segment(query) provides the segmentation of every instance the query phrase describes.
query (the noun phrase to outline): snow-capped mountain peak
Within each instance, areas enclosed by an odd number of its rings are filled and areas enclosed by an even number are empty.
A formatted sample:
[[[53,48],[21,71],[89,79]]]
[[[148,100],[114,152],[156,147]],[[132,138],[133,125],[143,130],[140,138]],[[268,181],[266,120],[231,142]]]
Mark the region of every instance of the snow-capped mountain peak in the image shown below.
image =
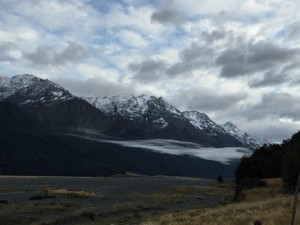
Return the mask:
[[[242,131],[233,124],[234,123],[228,122],[223,125],[224,130],[234,137],[246,146],[251,149],[255,149],[265,144],[269,144],[268,141],[264,140],[262,140],[254,136],[251,136],[245,132]]]
[[[98,97],[84,98],[85,100],[99,109],[107,115],[117,118],[123,118],[129,120],[133,120],[138,121],[143,124],[147,124],[147,126],[155,127],[155,129],[161,129],[165,128],[169,125],[168,118],[181,118],[185,119],[179,110],[177,109],[162,98],[158,98],[154,96],[149,96],[144,94],[139,96],[127,95],[121,95],[109,97]]]
[[[226,131],[233,135],[236,135],[241,137],[248,133],[246,133],[242,131],[236,126],[231,122],[228,122],[224,124],[223,127]]]
[[[186,111],[182,113],[197,129],[203,130],[212,136],[215,136],[221,133],[223,134],[227,133],[226,132],[222,127],[218,125],[213,121],[204,113],[203,113],[196,111]]]
[[[4,75],[0,75],[0,87],[7,86],[9,85],[10,79],[9,77]]]
[[[0,100],[13,100],[19,104],[23,105],[41,103],[58,101],[65,100],[75,97],[66,90],[60,86],[48,80],[42,79],[30,74],[21,74],[23,75],[18,75],[11,77],[4,76],[0,76]]]
[[[252,150],[268,142],[251,136],[240,130],[233,123],[227,123],[223,126],[218,125],[205,114],[197,111],[181,112],[175,107],[160,97],[144,95],[135,96],[131,95],[121,95],[109,97],[102,97],[80,98],[74,96],[62,87],[48,80],[39,78],[33,75],[27,74],[12,76],[8,76],[0,75],[0,101],[9,101],[20,106],[28,112],[38,112],[39,120],[45,122],[49,118],[55,118],[55,114],[51,115],[46,113],[49,110],[39,111],[40,110],[52,106],[54,111],[62,105],[68,107],[75,104],[79,104],[78,114],[84,116],[86,113],[85,109],[99,113],[99,118],[109,121],[110,128],[106,128],[108,135],[126,135],[131,138],[147,138],[152,137],[194,141],[209,146],[246,146]],[[79,121],[75,114],[74,121]],[[79,111],[81,105],[84,110]],[[65,101],[73,98],[74,101]],[[82,122],[80,126],[86,126]],[[89,119],[92,117],[85,115]],[[43,114],[44,118],[39,116]],[[73,126],[78,126],[78,123]],[[105,117],[102,113],[106,114]]]
[[[136,97],[132,95],[119,95],[110,97],[104,96],[106,97],[95,97],[83,98],[87,101],[108,115],[116,116],[135,117],[139,117],[143,116],[147,113],[150,106],[162,107],[169,112],[174,114],[181,115],[180,111],[161,98],[157,98],[154,96],[150,96],[143,94]]]
[[[108,115],[115,116],[121,116],[132,117],[132,118],[141,116],[147,110],[148,106],[147,102],[152,98],[152,97],[145,95],[141,95],[136,97],[132,95],[116,95],[118,96],[104,97],[95,97],[83,98],[87,101],[103,112]]]

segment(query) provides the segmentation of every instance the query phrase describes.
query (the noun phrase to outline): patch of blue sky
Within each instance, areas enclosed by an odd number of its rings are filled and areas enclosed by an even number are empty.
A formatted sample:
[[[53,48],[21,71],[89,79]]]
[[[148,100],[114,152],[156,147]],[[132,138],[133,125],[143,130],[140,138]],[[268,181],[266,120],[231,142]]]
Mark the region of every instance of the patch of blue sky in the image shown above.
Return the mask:
[[[106,1],[102,1],[88,0],[87,3],[88,4],[94,8],[97,11],[101,13],[107,14],[108,13],[116,7],[121,6],[121,8],[125,11],[123,12],[127,12],[128,7],[140,7],[151,4],[151,5],[156,4],[154,3],[158,1],[148,0],[136,0],[138,1],[132,0],[120,0]]]
[[[66,27],[62,27],[58,28],[54,30],[49,31],[48,29],[43,29],[42,32],[49,33],[51,33],[52,36],[56,36],[57,38],[66,36],[70,36],[69,32],[70,31],[64,28]],[[37,28],[41,29],[40,27]],[[75,38],[78,39],[78,37]]]
[[[101,1],[103,0],[98,1],[92,0],[88,0],[87,3],[88,4],[93,7],[96,11],[106,14],[107,13],[109,13],[116,3],[122,3],[122,1],[121,0],[107,1]]]
[[[119,67],[117,62],[115,60],[114,55],[117,55],[117,53],[107,54],[104,49],[103,51],[99,50],[100,51],[92,51],[90,54],[90,55],[92,59],[90,62],[91,64],[100,65],[104,68],[105,68],[116,71],[117,73],[121,73],[122,72],[122,68]]]
[[[248,24],[258,24],[261,19],[259,16],[249,16],[247,17],[243,17],[242,19],[240,18],[233,18],[233,20],[243,23]]]
[[[113,62],[110,60],[105,60],[104,64],[105,68],[115,71],[120,77],[124,72],[124,70],[122,68],[118,67],[118,65],[114,62]]]
[[[176,27],[172,33],[164,40],[166,40],[165,44],[166,46],[164,47],[175,47],[174,44],[177,43],[178,43],[186,37],[188,36],[187,32],[181,27],[179,26],[180,27]]]
[[[185,31],[182,27],[178,26],[180,27],[176,27],[171,38],[174,38],[179,39],[187,35]]]
[[[96,47],[97,51],[93,51],[95,55],[96,54],[102,54],[111,55],[115,55],[119,53],[123,50],[122,43],[115,37],[111,37],[113,38],[106,38],[94,39],[91,43],[90,45],[94,47]]]
[[[288,27],[284,27],[284,28],[274,34],[273,39],[276,40],[283,40],[287,38],[288,38],[290,32],[290,28]]]
[[[160,0],[121,0],[125,5],[130,6],[139,7],[143,7],[147,5],[150,5],[155,7],[159,7],[161,5],[162,1]]]
[[[275,33],[274,37],[279,38],[280,38],[284,37],[288,34],[289,30],[286,26],[285,28],[276,33]]]
[[[245,15],[232,16],[228,17],[230,18],[230,20],[236,21],[241,23],[250,24],[258,24],[262,22],[266,19],[268,20],[270,18],[275,17],[274,14],[274,12],[266,12],[266,13],[254,15],[250,15],[244,16]]]

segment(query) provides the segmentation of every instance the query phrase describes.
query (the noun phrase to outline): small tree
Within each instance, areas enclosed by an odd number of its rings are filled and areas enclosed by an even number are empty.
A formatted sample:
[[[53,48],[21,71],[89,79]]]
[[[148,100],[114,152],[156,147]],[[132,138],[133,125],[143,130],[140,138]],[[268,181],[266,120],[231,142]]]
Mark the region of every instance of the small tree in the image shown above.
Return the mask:
[[[217,181],[220,183],[222,183],[224,179],[223,176],[224,175],[220,175],[217,177]]]

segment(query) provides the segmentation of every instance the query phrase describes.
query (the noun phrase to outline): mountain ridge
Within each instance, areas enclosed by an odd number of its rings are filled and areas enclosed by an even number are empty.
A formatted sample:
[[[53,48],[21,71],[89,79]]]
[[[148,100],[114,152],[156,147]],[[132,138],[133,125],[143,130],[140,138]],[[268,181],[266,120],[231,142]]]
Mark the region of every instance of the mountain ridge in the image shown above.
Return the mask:
[[[0,101],[10,101],[18,105],[31,115],[43,123],[58,128],[62,128],[75,131],[79,131],[85,134],[92,130],[97,133],[122,138],[131,139],[164,138],[201,143],[207,146],[223,147],[230,146],[246,146],[253,149],[264,142],[247,134],[243,136],[241,131],[236,129],[227,130],[214,122],[204,113],[193,111],[180,112],[177,108],[170,104],[161,97],[142,95],[137,96],[129,95],[123,95],[107,97],[92,97],[88,98],[78,97],[62,87],[46,79],[42,79],[30,74],[24,74],[11,77],[4,76],[0,76]]]
[[[218,125],[213,121],[204,113],[193,110],[191,111],[185,111],[181,112],[173,106],[168,103],[162,98],[158,98],[154,96],[148,96],[143,94],[138,96],[128,95],[119,95],[108,97],[95,97],[83,98],[96,107],[104,112],[106,115],[116,117],[121,116],[127,119],[140,118],[146,114],[148,107],[147,102],[156,99],[161,99],[168,104],[168,110],[179,117],[183,116],[197,129],[201,131],[205,131],[208,135],[216,138],[221,135],[221,136],[226,136],[227,140],[233,138],[241,142],[245,146],[253,150],[265,144],[270,144],[265,140],[260,140],[259,138],[250,135],[243,131],[239,130],[239,136],[236,133],[227,131],[222,125]],[[233,141],[233,143],[238,144],[238,143]],[[161,121],[165,122],[162,118]],[[167,123],[164,124],[166,127]],[[239,137],[244,136],[244,138]]]
[[[201,177],[214,178],[222,171],[223,175],[229,177],[233,177],[236,164],[226,165],[219,162],[186,155],[179,155],[163,154],[146,150],[142,148],[131,148],[119,146],[111,143],[102,143],[68,135],[63,135],[53,131],[31,117],[19,107],[9,102],[1,101],[0,106],[0,153],[1,157],[0,164],[0,175],[7,175],[66,176],[110,176],[116,174],[124,174],[127,172],[133,172],[148,175],[160,175]]]
[[[254,136],[250,135],[245,132],[242,131],[231,122],[227,122],[222,126],[226,131],[237,139],[241,142],[247,147],[249,148],[256,149],[266,144],[271,144],[266,140],[262,140]]]

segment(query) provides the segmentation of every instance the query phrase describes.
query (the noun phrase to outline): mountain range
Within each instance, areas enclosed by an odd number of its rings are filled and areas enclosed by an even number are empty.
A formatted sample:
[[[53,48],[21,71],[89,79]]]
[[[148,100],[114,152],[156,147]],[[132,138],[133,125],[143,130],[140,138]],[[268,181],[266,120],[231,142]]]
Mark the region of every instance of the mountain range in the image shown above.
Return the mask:
[[[240,130],[232,123],[229,122],[222,126],[215,123],[204,113],[193,111],[189,111],[181,112],[162,98],[144,95],[136,96],[129,96],[95,97],[83,98],[73,95],[62,87],[48,80],[45,80],[28,74],[11,77],[0,76],[0,100],[11,102],[19,106],[32,116],[42,123],[57,129],[63,129],[74,132],[88,133],[128,139],[139,139],[158,138],[191,141],[202,144],[205,146],[224,147],[233,146],[246,147],[250,149],[255,149],[268,142],[259,139]]]
[[[71,134],[81,138],[99,140],[103,139],[123,141],[124,140],[143,140],[160,139],[196,143],[204,147],[244,147],[252,150],[264,144],[267,144],[267,141],[259,139],[239,130],[236,126],[229,122],[224,125],[218,125],[213,121],[204,113],[193,111],[188,111],[182,112],[160,97],[143,95],[137,96],[124,96],[124,95],[108,97],[79,97],[71,93],[59,85],[48,80],[39,78],[33,75],[24,74],[11,77],[0,76],[0,102],[9,103],[12,111],[19,110],[21,111],[32,120],[32,124],[40,124],[28,133],[32,133],[35,130],[42,130],[43,137],[47,136],[60,135],[59,139]],[[1,129],[5,133],[5,126],[3,125]],[[19,119],[26,116],[18,116]],[[28,127],[23,129],[25,133]],[[114,149],[117,147],[111,143]],[[11,120],[16,120],[12,116]],[[127,169],[122,168],[122,171]]]

